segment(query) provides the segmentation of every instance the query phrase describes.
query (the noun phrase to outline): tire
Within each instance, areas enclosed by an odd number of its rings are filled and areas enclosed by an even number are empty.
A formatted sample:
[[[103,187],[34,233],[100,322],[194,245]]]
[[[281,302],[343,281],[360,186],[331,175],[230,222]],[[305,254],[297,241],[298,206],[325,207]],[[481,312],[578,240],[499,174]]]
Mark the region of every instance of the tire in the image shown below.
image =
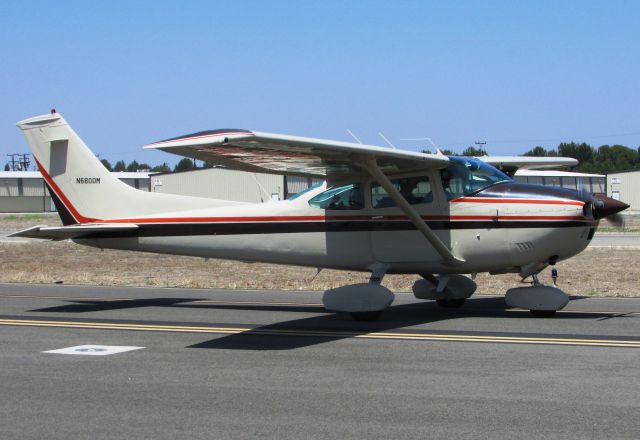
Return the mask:
[[[442,307],[449,308],[458,308],[462,306],[465,302],[467,298],[460,298],[458,299],[452,299],[448,300],[444,299],[440,299],[436,300],[437,304]]]
[[[555,310],[530,310],[530,312],[534,317],[543,318],[549,318],[554,316],[556,312]]]
[[[354,320],[363,322],[370,321],[374,321],[378,319],[382,313],[382,311],[370,311],[368,312],[351,312],[350,314],[351,316]]]

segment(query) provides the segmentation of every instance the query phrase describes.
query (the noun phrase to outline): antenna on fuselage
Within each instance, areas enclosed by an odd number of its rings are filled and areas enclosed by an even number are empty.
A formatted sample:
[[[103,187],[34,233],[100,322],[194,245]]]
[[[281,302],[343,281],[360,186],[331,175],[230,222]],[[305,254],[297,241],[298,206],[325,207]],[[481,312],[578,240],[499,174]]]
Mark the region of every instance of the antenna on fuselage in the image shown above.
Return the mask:
[[[419,138],[403,138],[399,140],[404,141],[428,141],[435,150],[435,154],[444,156],[444,155],[434,142],[432,140],[430,137],[423,137]]]
[[[257,178],[256,173],[251,173],[251,175],[255,182],[259,188],[259,193],[260,191],[261,190],[267,197],[269,201],[271,197],[271,196],[269,192],[265,189],[263,185],[261,185]],[[264,199],[260,195],[261,203],[264,203]]]
[[[347,133],[353,137],[359,144],[363,144],[361,140],[353,133],[348,129],[346,129]]]
[[[390,146],[395,149],[397,149],[397,147],[393,144],[384,136],[382,132],[379,132],[380,137]]]

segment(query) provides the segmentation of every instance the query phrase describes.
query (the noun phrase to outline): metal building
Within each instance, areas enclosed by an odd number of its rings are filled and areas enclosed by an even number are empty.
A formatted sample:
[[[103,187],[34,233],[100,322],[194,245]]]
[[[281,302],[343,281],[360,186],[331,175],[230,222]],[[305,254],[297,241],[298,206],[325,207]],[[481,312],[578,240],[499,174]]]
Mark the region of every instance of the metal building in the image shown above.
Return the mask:
[[[21,171],[2,171],[0,174],[0,212],[10,213],[13,212],[44,212],[53,211],[51,199],[41,174],[39,172]]]
[[[285,195],[285,181],[283,176],[277,175],[244,172],[219,168],[206,168],[180,172],[155,174],[151,176],[151,191],[155,192],[176,194],[246,202],[265,202],[271,200],[283,200]]]
[[[155,192],[177,194],[254,203],[266,202],[272,200],[283,200],[294,194],[299,192],[318,182],[318,180],[308,178],[239,171],[222,168],[206,168],[180,172],[155,174],[151,175],[151,190]]]
[[[0,213],[35,212],[50,212],[55,211],[55,207],[52,201],[41,174],[35,171],[0,171]],[[149,191],[150,186],[149,173],[114,172],[113,175],[125,183],[135,188],[145,191]]]
[[[636,215],[640,214],[640,170],[631,170],[629,171],[612,173],[607,175],[607,195],[612,198],[623,201],[631,206],[624,214]]]
[[[606,175],[570,172],[555,170],[518,170],[515,174],[514,179],[518,182],[541,185],[560,187],[592,193],[605,193],[606,189]]]

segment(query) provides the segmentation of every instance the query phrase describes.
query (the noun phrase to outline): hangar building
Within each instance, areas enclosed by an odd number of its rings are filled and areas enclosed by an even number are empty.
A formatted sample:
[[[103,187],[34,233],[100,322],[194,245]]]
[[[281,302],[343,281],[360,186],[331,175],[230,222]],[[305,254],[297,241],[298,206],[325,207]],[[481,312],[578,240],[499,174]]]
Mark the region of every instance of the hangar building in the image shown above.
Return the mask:
[[[0,171],[0,212],[4,213],[33,212],[50,212],[55,211],[55,207],[52,201],[41,174],[37,171]],[[145,191],[149,191],[149,173],[115,172],[111,173],[125,183],[135,188]]]
[[[313,179],[273,174],[256,173],[233,170],[222,168],[206,168],[181,172],[153,174],[151,178],[151,191],[156,192],[178,194],[254,203],[265,202],[272,200],[282,200],[309,187],[320,181]]]
[[[606,175],[570,172],[555,170],[518,170],[515,174],[514,179],[519,182],[524,183],[552,186],[567,188],[592,193],[606,193]]]

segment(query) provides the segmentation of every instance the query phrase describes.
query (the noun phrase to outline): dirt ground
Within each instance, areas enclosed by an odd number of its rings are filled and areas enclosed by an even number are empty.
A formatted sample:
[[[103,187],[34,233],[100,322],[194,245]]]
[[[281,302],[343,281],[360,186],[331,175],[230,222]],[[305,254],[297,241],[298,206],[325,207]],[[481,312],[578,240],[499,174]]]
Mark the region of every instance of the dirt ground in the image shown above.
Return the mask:
[[[0,282],[85,284],[102,285],[208,288],[235,288],[301,290],[320,290],[352,283],[364,282],[369,278],[367,273],[330,270],[323,270],[318,274],[316,269],[258,263],[247,263],[224,260],[174,256],[110,250],[103,251],[78,245],[68,241],[53,242],[47,241],[6,241],[0,243]],[[570,294],[579,295],[631,297],[640,295],[640,249],[624,248],[593,248],[557,265],[560,287]],[[478,274],[476,279],[479,294],[502,294],[509,288],[521,285],[520,278],[515,274],[496,275]],[[15,231],[39,224],[60,224],[56,216],[2,216],[0,220],[0,231]],[[386,275],[383,284],[395,291],[410,291],[417,275]],[[540,274],[543,283],[550,283],[550,269]]]

